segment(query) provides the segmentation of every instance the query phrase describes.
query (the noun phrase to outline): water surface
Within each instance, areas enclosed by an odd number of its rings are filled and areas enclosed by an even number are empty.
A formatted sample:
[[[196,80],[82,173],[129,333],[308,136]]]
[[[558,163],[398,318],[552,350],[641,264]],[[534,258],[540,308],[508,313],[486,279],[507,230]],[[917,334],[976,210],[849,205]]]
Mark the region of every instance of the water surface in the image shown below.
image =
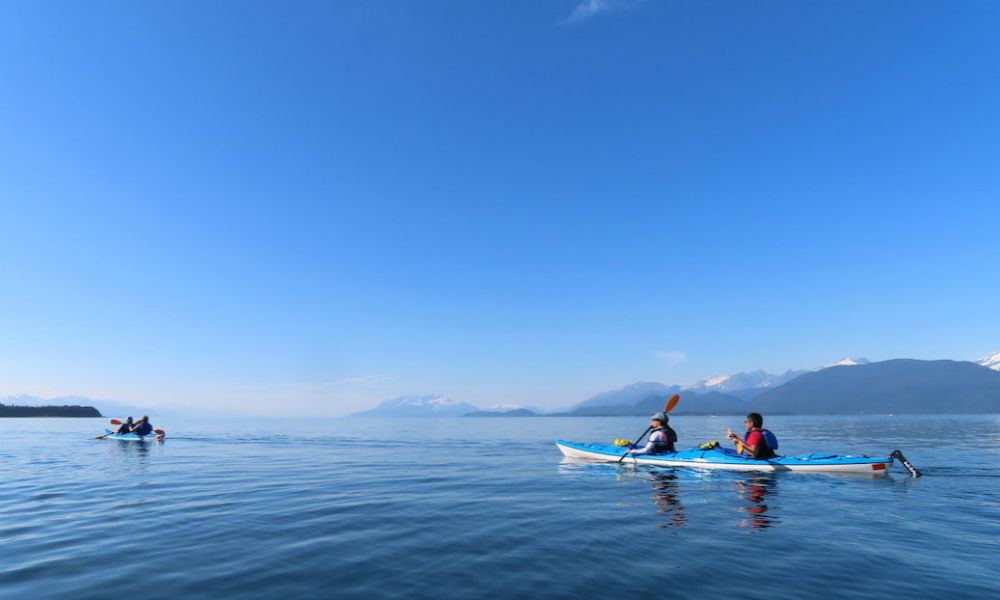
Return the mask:
[[[1000,416],[939,417],[774,417],[765,423],[782,439],[782,453],[828,452],[885,456],[898,447],[926,476],[914,479],[898,464],[887,477],[785,473],[765,474],[609,465],[565,460],[551,441],[556,438],[609,443],[619,436],[632,439],[648,425],[644,418],[346,419],[307,422],[241,421],[221,430],[206,422],[153,421],[169,435],[163,444],[96,440],[107,420],[73,419],[0,419],[0,455],[6,475],[0,485],[1,598],[100,598],[124,582],[145,598],[591,598],[607,596],[693,598],[738,594],[740,598],[810,597],[867,598],[910,595],[924,597],[986,597],[995,594],[996,560],[1000,553]],[[741,418],[673,417],[683,447],[723,438],[726,427],[740,427]]]

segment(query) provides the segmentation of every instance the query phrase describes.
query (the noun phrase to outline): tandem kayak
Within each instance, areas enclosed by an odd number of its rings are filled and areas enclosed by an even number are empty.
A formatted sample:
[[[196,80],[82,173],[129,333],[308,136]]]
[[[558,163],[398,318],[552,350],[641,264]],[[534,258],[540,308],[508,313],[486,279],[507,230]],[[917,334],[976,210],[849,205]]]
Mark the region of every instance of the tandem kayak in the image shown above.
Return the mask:
[[[732,450],[717,446],[709,449],[695,448],[657,455],[629,455],[620,462],[627,464],[640,464],[666,466],[674,466],[747,471],[789,471],[823,473],[845,473],[885,475],[893,462],[893,457],[900,458],[904,465],[910,468],[898,450],[886,458],[875,458],[864,456],[845,456],[817,453],[757,460],[738,455]],[[587,444],[556,440],[556,445],[566,457],[605,461],[618,462],[627,448],[613,445]]]
[[[101,437],[100,439],[113,439],[127,441],[161,441],[165,438],[165,434],[150,433],[146,435],[137,435],[133,433],[118,434],[106,429],[106,435]]]

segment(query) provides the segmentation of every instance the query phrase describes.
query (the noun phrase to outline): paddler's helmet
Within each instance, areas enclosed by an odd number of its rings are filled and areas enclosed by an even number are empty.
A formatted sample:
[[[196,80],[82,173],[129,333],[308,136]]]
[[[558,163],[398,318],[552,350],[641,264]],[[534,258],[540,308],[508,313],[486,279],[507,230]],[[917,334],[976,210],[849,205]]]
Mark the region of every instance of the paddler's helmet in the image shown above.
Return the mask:
[[[665,412],[658,412],[651,417],[651,420],[656,420],[660,422],[664,425],[669,424],[669,418]]]

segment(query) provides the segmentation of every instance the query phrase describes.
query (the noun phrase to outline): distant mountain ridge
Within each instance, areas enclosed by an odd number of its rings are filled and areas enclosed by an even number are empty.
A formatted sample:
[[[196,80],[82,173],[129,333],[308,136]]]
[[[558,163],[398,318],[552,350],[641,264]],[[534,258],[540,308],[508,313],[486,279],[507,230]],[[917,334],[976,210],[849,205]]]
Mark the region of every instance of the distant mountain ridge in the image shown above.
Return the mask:
[[[743,399],[748,399],[764,391],[781,385],[806,372],[789,370],[783,374],[777,375],[767,373],[761,370],[750,372],[741,372],[736,374],[704,379],[695,384],[680,388],[685,391],[701,393],[716,392],[732,394]]]
[[[672,415],[741,414],[754,410],[768,414],[890,414],[936,413],[1000,413],[1000,355],[999,351],[977,362],[900,359],[872,363],[865,359],[846,359],[809,371],[788,371],[778,376],[759,371],[707,379],[690,386],[671,385],[655,382],[637,382],[619,389],[600,393],[563,411],[544,413],[512,405],[504,405],[485,410],[441,396],[405,397],[384,402],[375,410],[358,413],[354,416],[464,416],[487,417],[510,416],[648,416],[660,410],[672,395],[680,394],[683,399]],[[748,389],[739,389],[743,385],[753,385]]]
[[[375,416],[386,417],[449,417],[460,416],[479,411],[476,407],[468,403],[457,401],[442,395],[432,395],[418,396],[412,395],[399,397],[382,402],[379,406],[373,409],[352,414],[355,417]]]
[[[617,390],[600,393],[571,407],[560,414],[586,415],[599,413],[603,415],[622,414],[622,410],[608,408],[614,406],[624,406],[633,407],[639,402],[651,396],[666,398],[678,393],[684,393],[686,398],[694,395],[696,405],[701,406],[700,410],[729,412],[742,410],[742,402],[768,390],[778,387],[810,371],[804,370],[789,370],[782,374],[771,374],[761,370],[744,372],[704,379],[695,384],[684,386],[675,385],[671,386],[654,382],[638,382]],[[867,364],[868,360],[846,358],[833,364],[817,368],[816,372],[833,366]]]
[[[670,396],[681,391],[682,387],[677,385],[669,386],[661,383],[649,382],[639,382],[625,386],[618,390],[603,392],[572,406],[568,412],[574,412],[592,407],[630,406],[650,396]]]
[[[748,403],[748,407],[762,413],[779,414],[937,414],[1000,413],[1000,372],[972,362],[943,360],[931,361],[897,359],[852,366],[839,366],[805,374],[779,387],[761,394]]]

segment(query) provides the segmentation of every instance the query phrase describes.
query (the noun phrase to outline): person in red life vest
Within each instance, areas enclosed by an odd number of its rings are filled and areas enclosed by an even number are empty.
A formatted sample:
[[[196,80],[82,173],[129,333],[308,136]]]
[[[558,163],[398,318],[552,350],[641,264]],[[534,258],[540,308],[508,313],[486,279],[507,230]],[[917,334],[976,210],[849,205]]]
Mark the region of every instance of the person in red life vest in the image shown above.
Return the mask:
[[[651,422],[650,427],[652,431],[644,448],[634,448],[626,451],[626,455],[630,453],[634,455],[647,454],[659,454],[671,452],[675,452],[675,447],[674,445],[677,440],[677,434],[669,425],[669,417],[663,412],[659,412],[651,417]]]
[[[749,413],[745,420],[745,424],[747,432],[743,438],[729,430],[727,432],[727,437],[735,443],[737,452],[751,458],[760,459],[772,458],[776,456],[777,441],[774,435],[763,427],[763,417],[758,413]]]

